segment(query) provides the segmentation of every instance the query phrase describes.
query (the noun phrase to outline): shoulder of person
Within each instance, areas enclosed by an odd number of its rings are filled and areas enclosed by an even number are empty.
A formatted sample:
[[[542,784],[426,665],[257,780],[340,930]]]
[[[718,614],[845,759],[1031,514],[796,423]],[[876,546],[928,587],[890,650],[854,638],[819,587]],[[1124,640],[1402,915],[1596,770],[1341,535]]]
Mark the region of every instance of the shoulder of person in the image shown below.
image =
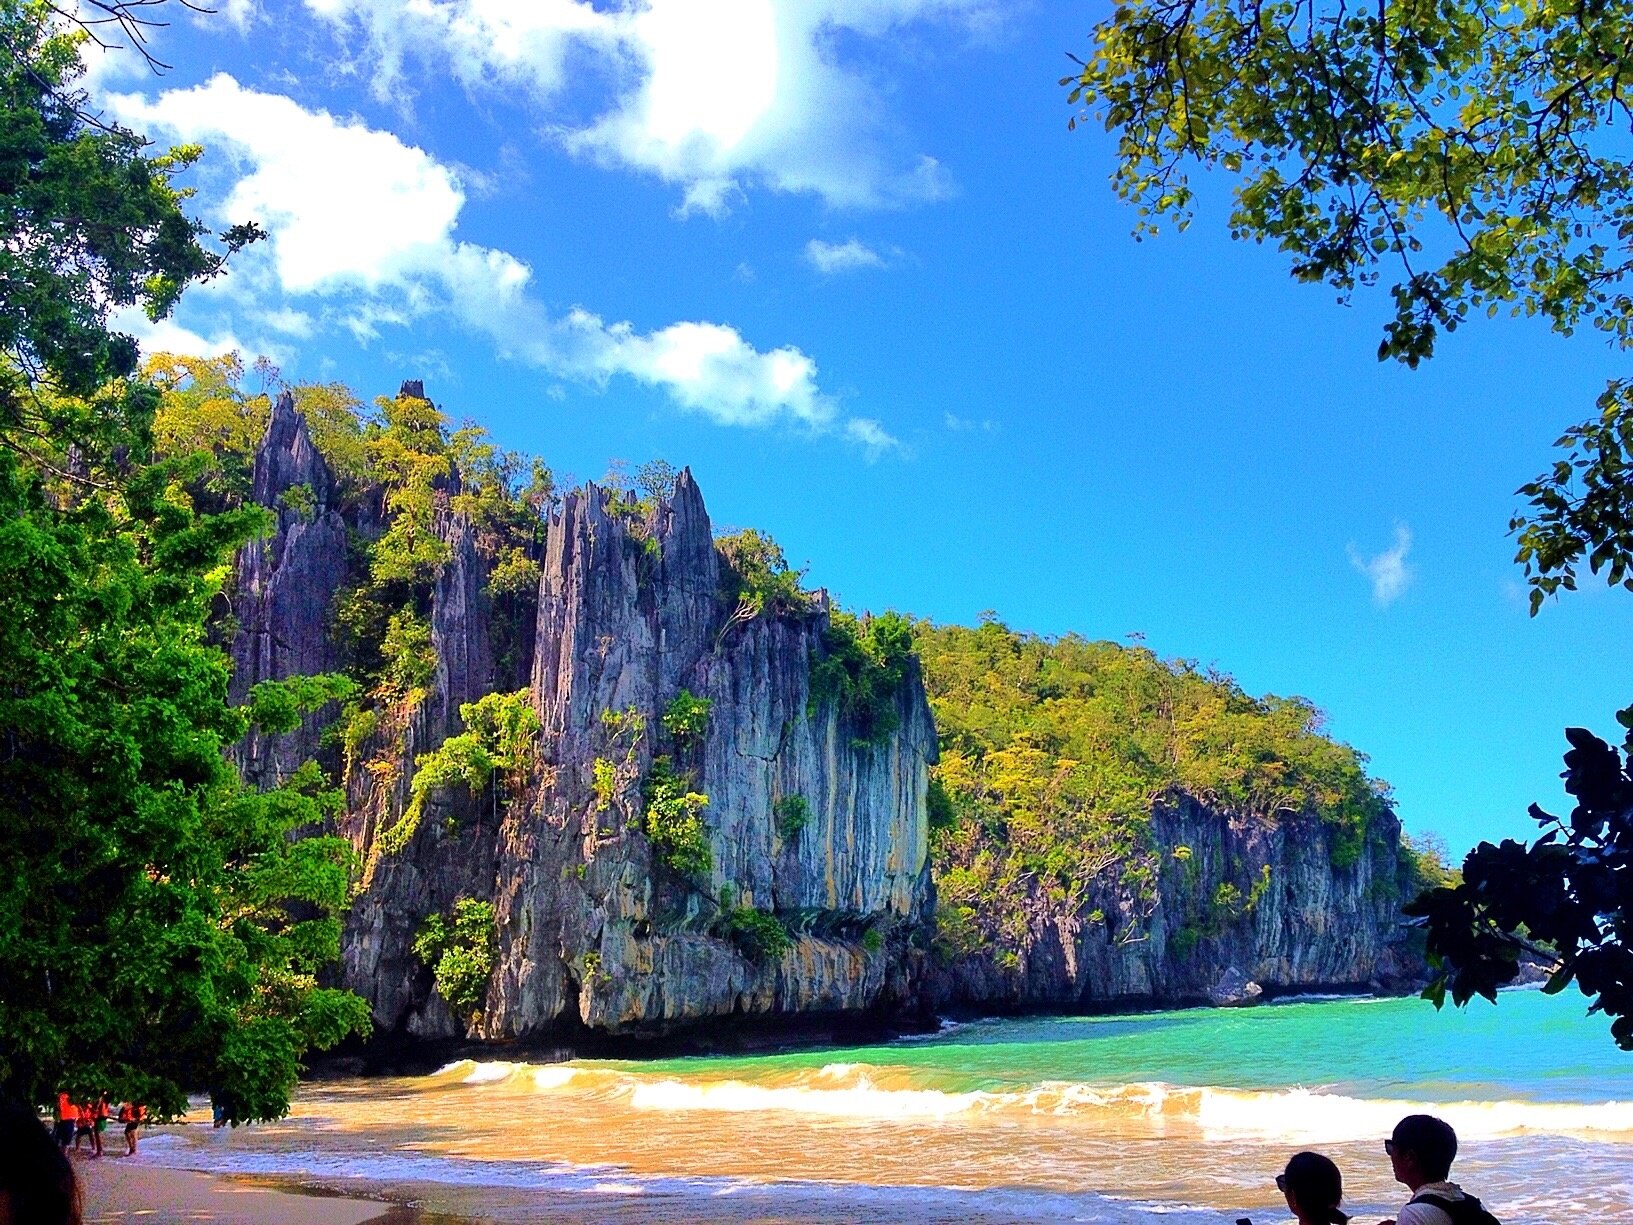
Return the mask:
[[[1399,1212],[1397,1219],[1398,1225],[1454,1225],[1451,1216],[1441,1208],[1435,1205],[1426,1203],[1410,1203]]]

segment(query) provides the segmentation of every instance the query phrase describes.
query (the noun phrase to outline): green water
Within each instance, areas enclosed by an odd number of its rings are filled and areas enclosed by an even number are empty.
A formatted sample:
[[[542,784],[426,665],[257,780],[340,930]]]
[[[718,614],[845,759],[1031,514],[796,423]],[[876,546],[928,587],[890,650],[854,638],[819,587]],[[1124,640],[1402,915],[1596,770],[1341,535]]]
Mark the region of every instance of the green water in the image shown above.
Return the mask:
[[[1581,997],[1505,992],[1498,1007],[1479,1000],[1466,1009],[1442,1009],[1415,998],[1294,1002],[1243,1010],[1194,1010],[1095,1018],[1051,1017],[969,1023],[935,1038],[866,1048],[801,1052],[754,1058],[696,1058],[608,1065],[652,1075],[731,1077],[751,1082],[801,1068],[818,1068],[840,1061],[913,1069],[915,1084],[948,1092],[1004,1091],[1053,1080],[1105,1086],[1142,1082],[1264,1090],[1317,1087],[1342,1096],[1484,1101],[1591,1102],[1633,1097],[1633,1056],[1614,1047],[1604,1018],[1588,1017]]]
[[[312,1178],[337,1189],[361,1181],[488,1222],[539,1222],[546,1207],[576,1203],[574,1221],[991,1224],[1046,1221],[1131,1225],[1214,1225],[1244,1216],[1278,1225],[1288,1219],[1273,1180],[1292,1152],[1317,1147],[1344,1170],[1345,1204],[1361,1223],[1393,1216],[1404,1199],[1381,1144],[1402,1115],[1430,1111],[1452,1123],[1462,1141],[1454,1175],[1495,1207],[1506,1225],[1557,1225],[1576,1220],[1633,1225],[1633,1056],[1615,1049],[1603,1018],[1589,1017],[1580,998],[1519,991],[1463,1011],[1437,1011],[1417,999],[1292,1002],[1237,1011],[1200,1010],[1098,1018],[1030,1018],[967,1023],[928,1039],[760,1056],[549,1064],[459,1061],[431,1076],[305,1085],[286,1123],[234,1133],[182,1128],[143,1145],[148,1159],[194,1168]]]

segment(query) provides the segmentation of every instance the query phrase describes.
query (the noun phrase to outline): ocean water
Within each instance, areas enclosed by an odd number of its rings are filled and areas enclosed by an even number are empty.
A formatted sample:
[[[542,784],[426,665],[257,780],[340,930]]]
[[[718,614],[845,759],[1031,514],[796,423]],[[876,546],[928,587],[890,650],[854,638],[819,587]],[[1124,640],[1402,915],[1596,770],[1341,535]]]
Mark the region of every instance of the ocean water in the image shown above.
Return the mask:
[[[1085,1221],[1114,1225],[1289,1220],[1272,1180],[1292,1152],[1311,1147],[1330,1154],[1345,1173],[1346,1209],[1368,1225],[1396,1212],[1406,1192],[1392,1181],[1381,1141],[1404,1113],[1439,1113],[1458,1130],[1462,1147],[1453,1175],[1511,1225],[1551,1225],[1577,1219],[1633,1224],[1633,1057],[1614,1048],[1602,1018],[1585,1017],[1582,999],[1520,990],[1460,1012],[1409,999],[1303,1000],[1244,1010],[1196,1010],[1113,1017],[979,1021],[887,1045],[748,1057],[542,1064],[462,1061],[429,1076],[303,1085],[289,1120],[227,1132],[191,1125],[156,1130],[142,1148],[148,1160],[190,1168],[284,1176],[341,1189],[370,1188],[450,1213],[496,1221]]]

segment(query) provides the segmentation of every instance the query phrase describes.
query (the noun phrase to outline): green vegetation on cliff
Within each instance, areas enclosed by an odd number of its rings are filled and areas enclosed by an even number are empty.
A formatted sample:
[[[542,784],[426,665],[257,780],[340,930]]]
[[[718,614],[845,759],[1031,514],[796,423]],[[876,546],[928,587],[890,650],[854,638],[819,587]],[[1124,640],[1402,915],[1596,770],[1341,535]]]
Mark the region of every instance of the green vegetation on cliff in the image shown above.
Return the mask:
[[[466,897],[456,901],[450,916],[434,914],[427,917],[413,943],[413,952],[422,963],[431,969],[437,990],[454,1014],[462,1020],[473,1020],[481,1015],[483,1001],[497,958],[497,936],[492,903]]]
[[[1053,640],[1015,632],[990,617],[974,628],[914,623],[913,636],[942,743],[931,794],[934,858],[942,910],[942,945],[954,953],[986,940],[1010,955],[1025,943],[1032,900],[1041,899],[1054,913],[1076,913],[1093,883],[1113,873],[1135,897],[1154,891],[1158,866],[1148,832],[1153,804],[1182,791],[1219,808],[1269,818],[1310,812],[1327,824],[1336,867],[1355,862],[1371,820],[1387,807],[1387,789],[1367,776],[1362,755],[1324,735],[1320,711],[1302,698],[1251,698],[1231,678],[1186,661],[1164,661],[1148,650],[1068,636]]]

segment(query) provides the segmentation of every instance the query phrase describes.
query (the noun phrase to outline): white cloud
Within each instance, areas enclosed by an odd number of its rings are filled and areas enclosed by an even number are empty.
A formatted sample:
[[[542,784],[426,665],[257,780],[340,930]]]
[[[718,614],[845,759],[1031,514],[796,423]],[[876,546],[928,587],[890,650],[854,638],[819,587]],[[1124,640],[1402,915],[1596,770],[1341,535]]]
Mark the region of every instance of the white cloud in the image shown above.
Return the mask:
[[[263,350],[254,346],[247,346],[229,331],[219,331],[208,337],[168,319],[153,322],[138,308],[128,308],[115,313],[108,322],[111,329],[134,337],[144,352],[165,352],[196,357],[215,357],[235,352],[259,354]]]
[[[804,247],[804,256],[809,264],[824,275],[867,268],[882,268],[887,265],[883,256],[853,236],[844,243],[831,243],[814,237]]]
[[[990,433],[995,432],[998,427],[996,422],[988,418],[978,419],[964,418],[947,411],[944,415],[944,423],[947,429],[953,432],[973,432],[978,431]]]
[[[1000,8],[991,0],[642,0],[604,11],[585,0],[306,0],[307,8],[332,24],[341,43],[362,42],[369,59],[363,66],[381,99],[398,103],[407,95],[408,59],[447,69],[470,88],[524,93],[551,118],[551,129],[568,149],[601,163],[654,174],[682,189],[680,212],[723,213],[750,186],[817,194],[830,204],[869,208],[938,199],[950,191],[949,177],[934,157],[897,153],[878,88],[841,57],[847,39],[889,40],[914,23],[958,23],[977,28]],[[570,70],[585,66],[584,79],[607,78],[608,92],[587,124],[558,119],[555,105],[568,90]]]
[[[846,421],[819,385],[815,361],[793,345],[759,350],[731,326],[688,320],[643,333],[627,322],[610,322],[583,307],[553,316],[530,291],[531,268],[505,251],[458,240],[454,235],[466,195],[458,173],[387,132],[300,106],[291,99],[244,88],[230,76],[218,75],[199,88],[167,91],[153,101],[131,94],[109,99],[120,118],[183,140],[205,142],[230,162],[233,181],[222,185],[210,213],[218,222],[257,220],[270,238],[241,252],[230,275],[198,299],[297,338],[314,331],[313,310],[363,343],[438,312],[491,339],[502,354],[564,377],[600,384],[621,375],[663,392],[678,406],[723,424],[757,426],[786,422],[817,432],[836,431],[875,452],[889,439],[875,421]],[[169,323],[145,334],[147,346],[197,352],[242,348],[225,332],[219,342]]]
[[[877,420],[866,418],[853,418],[845,423],[845,433],[847,437],[865,447],[870,460],[876,459],[885,452],[899,448],[899,440],[887,432]]]
[[[1375,602],[1385,608],[1404,593],[1415,576],[1415,568],[1406,561],[1412,545],[1412,535],[1408,524],[1397,522],[1394,529],[1394,541],[1393,546],[1371,557],[1364,556],[1352,543],[1347,550],[1349,559],[1353,567],[1368,578],[1371,584]]]

